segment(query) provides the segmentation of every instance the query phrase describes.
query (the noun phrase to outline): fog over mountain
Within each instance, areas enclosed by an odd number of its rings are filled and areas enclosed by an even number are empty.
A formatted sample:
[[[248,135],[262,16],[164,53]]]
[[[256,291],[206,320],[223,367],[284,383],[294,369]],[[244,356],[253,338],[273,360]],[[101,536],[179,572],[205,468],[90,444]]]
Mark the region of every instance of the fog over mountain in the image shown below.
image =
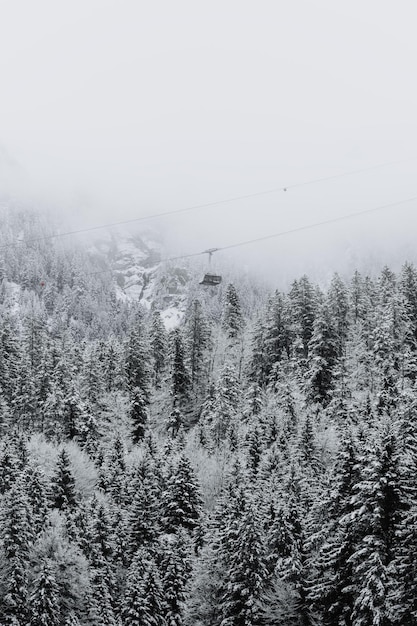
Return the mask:
[[[415,116],[417,93],[413,76],[417,45],[412,28],[415,6],[407,0],[398,11],[389,2],[353,2],[343,6],[327,0],[278,3],[267,0],[256,5],[215,1],[202,8],[191,1],[147,3],[88,0],[60,7],[50,0],[36,2],[3,2],[0,8],[0,82],[4,96],[0,101],[0,190],[63,216],[69,225],[79,228],[158,213],[287,186],[289,191],[264,195],[166,218],[160,222],[174,253],[186,253],[228,245],[417,196],[415,184],[417,126]],[[401,262],[415,250],[415,202],[344,222],[229,251],[231,261],[272,274],[295,275],[311,268],[321,275],[334,268],[340,270],[384,259]],[[290,185],[388,163],[385,167],[300,187]]]

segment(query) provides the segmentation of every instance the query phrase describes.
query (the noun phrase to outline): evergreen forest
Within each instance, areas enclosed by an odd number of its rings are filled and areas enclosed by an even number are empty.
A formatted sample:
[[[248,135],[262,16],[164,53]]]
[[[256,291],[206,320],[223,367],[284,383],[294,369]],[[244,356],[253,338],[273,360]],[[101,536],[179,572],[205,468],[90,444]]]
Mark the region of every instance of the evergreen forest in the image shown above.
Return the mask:
[[[417,623],[417,270],[410,262],[395,271],[385,266],[375,275],[334,276],[323,286],[307,276],[295,277],[289,290],[270,292],[237,274],[216,287],[201,287],[190,266],[184,268],[188,279],[180,324],[167,329],[162,316],[163,298],[158,295],[150,305],[118,297],[113,273],[106,271],[106,260],[81,245],[64,244],[48,221],[33,213],[15,210],[3,214],[0,238],[0,622],[1,626],[407,626]]]

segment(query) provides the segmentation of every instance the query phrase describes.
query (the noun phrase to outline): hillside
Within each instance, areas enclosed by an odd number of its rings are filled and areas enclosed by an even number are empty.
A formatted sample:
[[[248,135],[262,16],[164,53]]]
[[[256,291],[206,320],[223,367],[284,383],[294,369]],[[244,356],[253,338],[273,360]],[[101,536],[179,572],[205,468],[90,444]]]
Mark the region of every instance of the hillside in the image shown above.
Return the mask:
[[[319,287],[307,276],[295,277],[288,292],[266,293],[265,287],[225,266],[220,287],[199,286],[202,266],[182,259],[166,263],[163,245],[155,232],[130,233],[114,231],[93,237],[88,244],[58,237],[59,229],[41,216],[23,211],[3,210],[0,237],[0,624],[195,626],[403,625],[417,623],[417,577],[414,560],[417,537],[417,445],[415,433],[417,362],[417,269],[406,263],[397,274],[387,267],[375,278],[355,272],[345,281],[335,274],[327,287]]]

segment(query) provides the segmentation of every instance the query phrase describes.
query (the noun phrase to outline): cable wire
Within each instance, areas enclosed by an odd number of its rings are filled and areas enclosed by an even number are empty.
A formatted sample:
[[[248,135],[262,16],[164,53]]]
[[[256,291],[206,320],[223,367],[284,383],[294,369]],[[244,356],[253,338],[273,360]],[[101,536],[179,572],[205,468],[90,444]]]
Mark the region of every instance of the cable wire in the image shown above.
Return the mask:
[[[417,196],[415,196],[410,198],[381,206],[363,210],[342,216],[325,220],[285,231],[252,239],[218,248],[218,250],[225,250],[234,248],[286,235],[334,223],[351,219],[360,216],[409,203],[417,200]]]
[[[193,211],[201,210],[225,204],[272,194],[280,192],[285,192],[291,189],[323,182],[364,172],[383,168],[391,165],[414,161],[417,157],[414,158],[388,162],[325,177],[313,179],[292,184],[273,188],[248,194],[240,195],[219,200],[161,212],[121,221],[113,222],[75,230],[23,240],[6,244],[0,246],[0,250],[47,240],[85,233],[108,228],[107,229],[130,224]]]
[[[364,215],[403,205],[417,200],[417,195],[409,198],[380,206],[355,212],[341,216],[320,221],[291,229],[268,235],[238,242],[220,247],[214,248],[210,248],[206,250],[198,252],[185,254],[161,259],[160,263],[164,263],[203,255],[225,250],[231,249],[283,236],[320,227],[326,225],[348,220]],[[102,274],[110,272],[116,272],[118,270],[110,269],[90,273],[86,275],[93,275]]]

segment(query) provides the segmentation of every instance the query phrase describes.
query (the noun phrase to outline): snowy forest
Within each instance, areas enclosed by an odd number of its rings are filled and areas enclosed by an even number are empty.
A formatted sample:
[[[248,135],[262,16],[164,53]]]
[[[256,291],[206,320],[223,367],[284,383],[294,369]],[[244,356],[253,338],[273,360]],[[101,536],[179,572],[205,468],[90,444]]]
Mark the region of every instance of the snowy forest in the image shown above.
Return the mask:
[[[269,292],[246,277],[225,275],[219,287],[202,287],[193,265],[161,266],[149,302],[119,297],[124,278],[108,270],[110,261],[87,246],[63,240],[43,216],[17,209],[3,212],[0,245],[0,620],[1,626],[384,626],[417,624],[417,438],[415,425],[417,406],[417,269],[406,261],[398,271],[385,267],[376,275],[333,276],[326,285],[317,285],[307,276],[295,277],[288,291]],[[181,286],[181,313],[176,324],[164,324],[164,307],[175,290],[175,279]]]

